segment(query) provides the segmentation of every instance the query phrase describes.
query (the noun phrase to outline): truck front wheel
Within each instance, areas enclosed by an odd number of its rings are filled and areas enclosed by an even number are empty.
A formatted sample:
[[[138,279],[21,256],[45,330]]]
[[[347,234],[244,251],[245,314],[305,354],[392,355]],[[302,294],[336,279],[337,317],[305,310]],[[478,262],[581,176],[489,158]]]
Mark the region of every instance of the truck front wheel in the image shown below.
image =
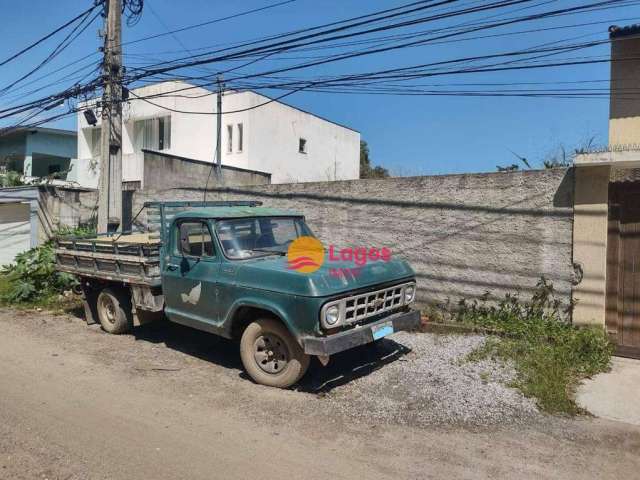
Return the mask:
[[[125,333],[131,329],[133,325],[131,306],[131,301],[128,295],[121,291],[108,288],[104,288],[99,294],[97,298],[97,312],[102,328],[107,332],[113,334],[121,334]]]
[[[247,372],[253,380],[260,384],[280,388],[286,388],[296,383],[305,373],[309,365],[310,358],[304,352],[290,332],[278,321],[271,319],[260,319],[248,325],[243,332],[240,343],[240,350],[242,362]]]

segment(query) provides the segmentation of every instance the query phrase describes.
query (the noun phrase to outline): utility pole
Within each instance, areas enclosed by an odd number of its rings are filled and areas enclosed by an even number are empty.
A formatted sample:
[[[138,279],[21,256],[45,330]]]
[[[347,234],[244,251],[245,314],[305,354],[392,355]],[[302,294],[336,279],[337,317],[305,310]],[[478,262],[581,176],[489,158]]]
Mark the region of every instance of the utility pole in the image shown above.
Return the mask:
[[[216,153],[216,172],[219,186],[223,183],[221,166],[222,148],[222,143],[221,139],[222,135],[222,102],[223,88],[222,77],[218,75],[217,82],[218,87],[217,98],[217,130]]]
[[[102,101],[101,146],[98,216],[97,233],[117,232],[121,228],[122,206],[122,150],[121,146],[122,130],[122,69],[121,24],[122,0],[105,0],[106,17],[105,21],[103,70],[104,90]]]

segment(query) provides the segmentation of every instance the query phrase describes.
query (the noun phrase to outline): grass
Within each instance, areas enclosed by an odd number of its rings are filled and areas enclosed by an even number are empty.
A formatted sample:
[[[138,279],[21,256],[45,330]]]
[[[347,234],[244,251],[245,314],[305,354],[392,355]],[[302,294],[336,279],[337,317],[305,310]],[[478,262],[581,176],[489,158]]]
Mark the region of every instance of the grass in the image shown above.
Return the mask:
[[[497,303],[489,303],[487,298],[477,302],[462,302],[453,316],[457,321],[478,328],[484,328],[494,333],[483,346],[470,355],[470,360],[490,357],[512,362],[517,372],[513,386],[521,390],[526,396],[535,398],[542,411],[573,415],[582,413],[574,400],[575,391],[581,380],[609,369],[613,348],[603,328],[591,327],[578,328],[567,322],[567,314],[553,295],[553,287],[542,278],[532,299],[528,301],[521,300],[518,295],[508,295]]]
[[[63,291],[45,291],[38,295],[33,295],[26,299],[17,299],[12,296],[15,281],[12,275],[0,274],[0,307],[9,307],[24,310],[35,310],[39,309],[52,311],[58,313],[69,313],[76,312],[83,306],[79,296]]]
[[[8,307],[21,310],[35,310],[39,309],[46,310],[58,313],[68,313],[76,311],[82,307],[81,299],[77,295],[71,294],[66,296],[59,293],[53,293],[42,296],[35,297],[31,299],[22,301],[12,301],[8,299],[9,293],[11,290],[10,279],[5,275],[0,275],[0,307]]]
[[[63,309],[78,302],[70,294],[71,289],[78,283],[74,276],[56,270],[56,260],[54,250],[54,241],[50,240],[34,248],[18,254],[10,265],[3,266],[0,270],[0,305],[27,308],[43,308],[57,310]],[[86,236],[92,233],[91,229],[82,227],[73,229],[61,229],[56,232],[56,236]]]

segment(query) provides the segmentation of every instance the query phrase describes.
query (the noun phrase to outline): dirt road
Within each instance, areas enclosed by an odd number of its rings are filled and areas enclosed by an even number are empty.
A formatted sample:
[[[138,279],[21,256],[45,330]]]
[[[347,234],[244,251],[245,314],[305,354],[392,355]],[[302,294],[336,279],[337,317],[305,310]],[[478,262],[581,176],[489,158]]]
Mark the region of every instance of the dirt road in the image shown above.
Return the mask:
[[[328,405],[320,395],[301,391],[279,391],[258,386],[243,377],[233,343],[168,324],[144,328],[129,336],[109,336],[75,318],[41,313],[0,310],[0,479],[128,479],[303,478],[307,479],[446,478],[634,478],[640,466],[640,428],[592,419],[568,420],[548,417],[531,425],[469,429],[444,425],[431,428],[357,422],[325,410]]]

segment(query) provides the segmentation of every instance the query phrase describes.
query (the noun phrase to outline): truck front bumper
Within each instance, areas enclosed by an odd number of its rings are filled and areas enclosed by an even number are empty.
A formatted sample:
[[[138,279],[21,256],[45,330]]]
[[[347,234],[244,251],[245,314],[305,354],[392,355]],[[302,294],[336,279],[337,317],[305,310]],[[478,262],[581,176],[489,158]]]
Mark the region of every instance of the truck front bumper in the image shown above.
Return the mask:
[[[324,337],[307,337],[303,339],[303,345],[305,353],[311,355],[325,356],[332,355],[357,346],[373,342],[376,339],[373,332],[389,323],[393,326],[393,332],[417,329],[420,324],[420,315],[419,311],[410,311],[408,312],[402,312],[391,315],[370,324],[355,327],[349,330]]]

